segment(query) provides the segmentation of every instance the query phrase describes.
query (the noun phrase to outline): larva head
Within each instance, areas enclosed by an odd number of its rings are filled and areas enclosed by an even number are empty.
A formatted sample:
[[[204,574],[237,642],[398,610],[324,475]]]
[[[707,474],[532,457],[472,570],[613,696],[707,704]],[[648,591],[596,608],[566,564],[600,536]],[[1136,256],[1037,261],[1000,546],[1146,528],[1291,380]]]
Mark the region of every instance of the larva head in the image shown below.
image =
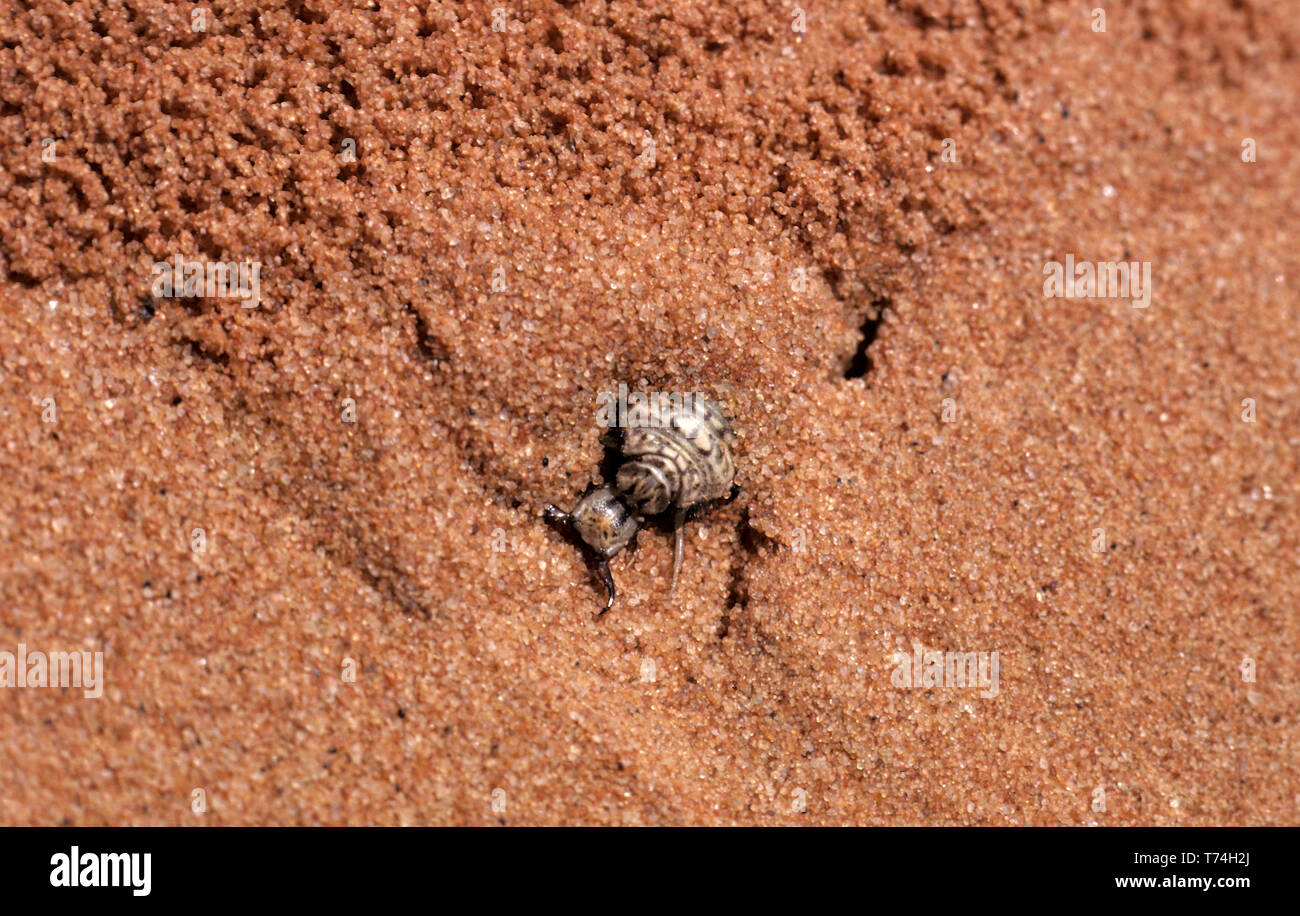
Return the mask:
[[[638,519],[631,514],[626,506],[609,487],[601,487],[584,497],[571,513],[564,513],[554,507],[548,507],[548,517],[567,519],[586,545],[600,558],[606,560],[614,556],[629,543],[639,527]]]

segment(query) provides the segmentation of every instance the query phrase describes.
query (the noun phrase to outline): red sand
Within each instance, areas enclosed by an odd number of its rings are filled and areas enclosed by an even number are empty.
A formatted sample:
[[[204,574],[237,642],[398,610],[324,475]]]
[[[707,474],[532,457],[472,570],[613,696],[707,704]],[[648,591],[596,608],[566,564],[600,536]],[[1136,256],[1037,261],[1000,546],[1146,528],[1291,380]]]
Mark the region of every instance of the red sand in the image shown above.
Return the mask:
[[[1297,5],[1195,1],[1112,8],[1103,34],[1082,5],[946,2],[813,6],[801,35],[782,5],[585,4],[513,6],[495,33],[491,2],[421,13],[413,4],[227,4],[197,33],[184,6],[39,2],[0,14],[0,650],[103,651],[104,696],[47,688],[0,688],[0,822],[27,824],[787,824],[1296,824],[1300,800],[1297,723],[1300,587],[1300,257]],[[622,382],[644,390],[726,391],[740,436],[738,496],[692,523],[680,589],[666,597],[672,540],[654,527],[614,567],[621,601],[598,623],[601,588],[574,544],[538,516],[547,501],[570,505],[600,471],[595,395]],[[150,297],[152,263],[179,255],[261,263],[261,302]],[[1152,303],[1043,297],[1043,264],[1065,258],[1151,262]],[[998,695],[961,687],[899,689],[891,656],[914,647],[1000,654]],[[855,364],[864,322],[878,335]]]

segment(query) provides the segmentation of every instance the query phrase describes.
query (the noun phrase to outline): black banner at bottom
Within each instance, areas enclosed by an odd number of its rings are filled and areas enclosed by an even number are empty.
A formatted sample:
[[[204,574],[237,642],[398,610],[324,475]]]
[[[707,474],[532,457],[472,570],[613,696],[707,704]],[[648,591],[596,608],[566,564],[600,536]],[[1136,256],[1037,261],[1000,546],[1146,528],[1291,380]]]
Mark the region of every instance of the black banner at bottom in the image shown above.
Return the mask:
[[[1136,828],[1061,828],[672,829],[654,830],[419,828],[13,828],[0,830],[0,880],[10,901],[32,894],[69,903],[165,901],[221,905],[247,902],[340,905],[372,902],[390,895],[465,890],[497,905],[515,895],[535,906],[548,898],[601,900],[604,907],[630,901],[681,905],[683,896],[717,896],[733,905],[750,899],[771,905],[776,895],[869,901],[908,900],[946,907],[972,901],[1041,902],[1046,892],[1073,900],[1097,899],[1186,902],[1194,895],[1221,906],[1245,903],[1263,889],[1271,899],[1290,885],[1281,873],[1298,837],[1293,828],[1158,829]]]

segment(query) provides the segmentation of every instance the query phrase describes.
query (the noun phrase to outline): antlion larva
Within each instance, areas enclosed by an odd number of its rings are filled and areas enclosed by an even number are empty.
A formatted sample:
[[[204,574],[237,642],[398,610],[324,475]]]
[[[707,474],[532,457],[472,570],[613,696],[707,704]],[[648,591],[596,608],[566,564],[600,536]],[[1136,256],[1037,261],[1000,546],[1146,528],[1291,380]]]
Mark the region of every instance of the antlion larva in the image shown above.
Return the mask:
[[[732,450],[737,440],[730,424],[718,406],[698,396],[691,395],[652,405],[637,422],[623,429],[619,463],[613,487],[603,486],[585,495],[569,514],[551,504],[544,509],[547,518],[568,523],[597,557],[597,570],[608,593],[607,605],[594,616],[599,617],[612,608],[616,592],[608,561],[631,542],[645,517],[673,510],[674,560],[671,590],[676,587],[684,553],[683,527],[690,508],[730,495],[735,472]]]

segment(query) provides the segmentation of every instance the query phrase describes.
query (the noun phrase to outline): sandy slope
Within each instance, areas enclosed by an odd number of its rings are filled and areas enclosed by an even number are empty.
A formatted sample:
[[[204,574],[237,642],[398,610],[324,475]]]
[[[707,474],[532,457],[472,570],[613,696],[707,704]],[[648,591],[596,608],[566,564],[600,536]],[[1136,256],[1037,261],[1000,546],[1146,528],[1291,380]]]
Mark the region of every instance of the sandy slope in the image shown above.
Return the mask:
[[[1300,590],[1300,257],[1297,5],[1193,1],[1116,6],[1101,34],[1081,6],[945,1],[810,8],[802,34],[783,4],[522,4],[493,30],[493,2],[422,14],[405,2],[354,13],[323,4],[221,3],[201,33],[170,3],[133,15],[47,1],[0,21],[0,649],[103,651],[105,690],[0,689],[0,823],[640,823],[1295,824],[1300,803],[1297,727]],[[682,585],[669,599],[670,539],[654,528],[615,567],[621,602],[599,623],[600,586],[574,545],[537,516],[545,502],[569,504],[600,472],[596,393],[617,386],[725,393],[741,434],[739,494],[692,524]],[[259,307],[219,298],[151,298],[152,264],[177,256],[261,263]],[[1149,262],[1155,291],[1145,310],[1125,300],[1044,298],[1044,264],[1065,258]],[[999,654],[998,688],[899,689],[892,655],[915,648]]]

